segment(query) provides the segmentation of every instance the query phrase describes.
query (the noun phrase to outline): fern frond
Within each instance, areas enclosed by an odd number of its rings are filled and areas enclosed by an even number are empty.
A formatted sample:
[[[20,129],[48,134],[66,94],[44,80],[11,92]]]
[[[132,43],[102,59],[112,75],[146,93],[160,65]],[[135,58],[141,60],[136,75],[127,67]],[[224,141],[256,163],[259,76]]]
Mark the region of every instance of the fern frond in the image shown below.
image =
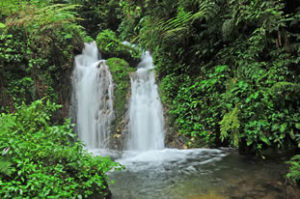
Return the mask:
[[[30,31],[37,29],[38,31],[63,25],[77,20],[76,14],[73,10],[79,6],[71,4],[73,5],[58,4],[46,6],[42,8],[39,8],[28,4],[21,10],[19,10],[14,14],[9,17],[6,22],[7,27],[21,26],[26,28]]]
[[[4,160],[0,158],[0,174],[8,175],[9,176],[12,172],[11,167],[12,165],[9,161],[5,160]]]
[[[300,182],[300,156],[299,154],[294,156],[293,156],[290,161],[286,162],[290,165],[289,171],[287,175],[288,178],[290,179],[295,183]]]
[[[197,13],[193,14],[191,18],[193,21],[198,19],[199,20],[206,19],[204,20],[209,20],[217,15],[220,9],[220,8],[215,2],[208,0],[209,1],[205,0],[207,1],[200,1],[199,4],[199,8]]]
[[[170,19],[165,22],[161,23],[158,27],[159,31],[163,32],[163,36],[166,38],[171,37],[173,37],[179,34],[186,32],[189,28],[190,22],[192,15],[190,12],[185,12],[183,8],[181,7],[178,8],[178,13],[176,17]]]
[[[239,132],[240,122],[238,118],[239,110],[236,106],[233,110],[226,114],[224,116],[222,120],[219,124],[220,124],[220,129],[221,133],[220,137],[222,142],[226,139],[231,132],[232,139],[233,141],[233,145],[236,147],[238,146],[239,138]]]

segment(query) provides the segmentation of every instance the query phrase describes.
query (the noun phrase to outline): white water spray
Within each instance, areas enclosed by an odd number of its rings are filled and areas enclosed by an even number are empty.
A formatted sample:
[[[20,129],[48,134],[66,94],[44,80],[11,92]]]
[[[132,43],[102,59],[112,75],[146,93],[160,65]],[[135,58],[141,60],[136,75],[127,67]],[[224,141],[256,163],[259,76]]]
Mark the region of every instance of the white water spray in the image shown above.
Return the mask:
[[[98,60],[98,50],[95,42],[91,43],[86,43],[84,48],[82,54],[75,57],[75,66],[72,77],[73,92],[72,95],[72,103],[73,113],[72,117],[76,124],[76,130],[80,138],[87,147],[88,149],[103,148],[108,148],[109,143],[110,129],[111,123],[114,117],[113,108],[113,82],[111,74],[105,60]]]
[[[157,85],[155,81],[154,67],[152,58],[148,51],[142,56],[142,60],[138,66],[138,68],[134,75],[131,78],[131,96],[129,108],[129,135],[127,143],[127,150],[136,150],[140,151],[153,150],[164,149],[164,122],[162,105],[159,97]]]

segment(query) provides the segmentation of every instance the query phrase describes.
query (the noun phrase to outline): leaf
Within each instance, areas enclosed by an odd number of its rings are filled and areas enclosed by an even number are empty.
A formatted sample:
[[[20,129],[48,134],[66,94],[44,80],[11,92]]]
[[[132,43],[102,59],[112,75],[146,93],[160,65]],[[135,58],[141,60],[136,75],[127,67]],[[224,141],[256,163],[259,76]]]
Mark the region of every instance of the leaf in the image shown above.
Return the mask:
[[[72,34],[67,34],[63,37],[66,39],[71,39],[72,38]]]
[[[4,174],[9,176],[9,174],[10,176],[12,172],[11,167],[12,166],[11,162],[1,159],[0,160],[0,174]]]
[[[300,123],[296,123],[295,126],[296,129],[300,130]]]
[[[295,134],[294,133],[293,129],[289,132],[289,136],[290,134],[291,139],[295,140],[296,138]]]
[[[264,135],[260,137],[260,140],[266,144],[269,145],[271,145],[270,141],[269,140],[266,136],[265,136]]]
[[[6,25],[0,22],[0,29],[2,29],[6,28]]]
[[[282,125],[281,123],[280,130],[281,133],[285,132],[285,131],[287,127],[287,123],[283,123]]]
[[[249,145],[253,144],[253,140],[249,139],[248,139],[246,144],[248,145],[246,146],[251,146]]]

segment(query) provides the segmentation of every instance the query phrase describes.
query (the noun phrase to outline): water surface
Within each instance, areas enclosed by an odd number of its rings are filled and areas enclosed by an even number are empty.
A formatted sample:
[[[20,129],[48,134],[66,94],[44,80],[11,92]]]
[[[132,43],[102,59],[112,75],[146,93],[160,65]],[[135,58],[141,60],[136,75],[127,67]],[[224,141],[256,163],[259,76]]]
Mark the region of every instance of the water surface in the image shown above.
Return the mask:
[[[208,199],[212,198],[217,199],[256,199],[260,198],[267,199],[280,199],[287,198],[286,188],[282,181],[282,177],[286,171],[285,166],[280,160],[276,161],[261,161],[257,159],[250,159],[227,149],[220,150],[214,149],[195,149],[189,150],[166,149],[158,151],[150,151],[143,153],[125,152],[120,159],[117,160],[128,168],[121,172],[112,172],[109,177],[116,182],[110,186],[114,199]]]

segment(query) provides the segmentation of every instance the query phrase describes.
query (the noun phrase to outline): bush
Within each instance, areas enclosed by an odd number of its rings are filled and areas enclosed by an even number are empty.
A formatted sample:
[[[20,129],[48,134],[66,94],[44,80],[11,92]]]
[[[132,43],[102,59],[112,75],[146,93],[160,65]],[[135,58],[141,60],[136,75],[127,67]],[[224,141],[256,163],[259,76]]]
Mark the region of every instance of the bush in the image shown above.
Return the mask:
[[[104,58],[114,57],[118,57],[124,59],[130,63],[131,65],[135,65],[139,62],[141,53],[138,49],[124,43],[120,41],[114,32],[110,30],[104,30],[97,35],[96,42],[100,52],[104,55]]]
[[[24,105],[18,108],[16,113],[10,114],[2,114],[0,117],[0,124],[1,128],[0,135],[0,150],[2,153],[0,157],[0,197],[3,198],[98,198],[107,198],[109,195],[106,172],[114,168],[120,168],[119,164],[112,162],[109,158],[93,157],[85,151],[81,142],[76,139],[76,135],[72,131],[68,120],[62,125],[49,125],[51,119],[51,115],[59,106],[48,101],[44,103],[42,100],[34,101],[29,107]]]
[[[5,112],[14,111],[15,107],[21,105],[24,101],[27,105],[34,100],[47,96],[52,101],[64,105],[62,114],[58,116],[61,121],[66,114],[68,103],[67,101],[70,97],[70,88],[69,83],[75,54],[81,52],[83,46],[83,42],[82,38],[88,38],[83,28],[76,23],[78,19],[75,10],[79,6],[66,4],[54,4],[48,1],[25,1],[7,0],[0,9],[3,15],[0,19],[0,108],[0,112]]]
[[[295,183],[300,183],[300,156],[299,154],[294,156],[293,156],[290,161],[286,162],[289,164],[290,164],[289,173],[288,172],[287,177],[293,181]]]

